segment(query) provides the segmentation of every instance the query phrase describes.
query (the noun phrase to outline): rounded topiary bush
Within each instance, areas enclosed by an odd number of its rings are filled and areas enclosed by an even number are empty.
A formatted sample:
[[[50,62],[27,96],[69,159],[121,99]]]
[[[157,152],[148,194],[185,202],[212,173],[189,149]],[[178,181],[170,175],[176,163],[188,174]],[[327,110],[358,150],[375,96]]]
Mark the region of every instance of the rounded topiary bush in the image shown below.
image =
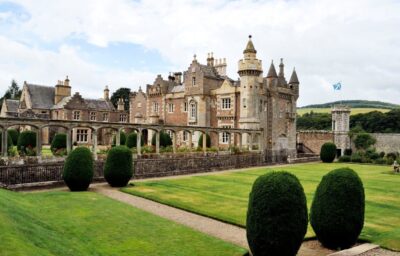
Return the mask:
[[[14,129],[8,129],[8,131],[7,131],[12,140],[13,145],[17,145],[18,141],[19,134],[18,130]]]
[[[331,171],[323,177],[317,188],[311,208],[310,221],[318,239],[325,247],[333,249],[343,249],[348,248],[355,244],[364,224],[364,220],[365,198],[363,184],[356,172],[348,168],[343,168]]]
[[[207,148],[211,147],[211,138],[209,134],[206,134],[206,146]],[[203,147],[203,134],[201,134],[199,138],[198,145],[198,147]]]
[[[59,133],[54,136],[54,137],[51,144],[51,150],[54,151],[61,149],[65,149],[66,147],[66,145],[67,135],[63,133]]]
[[[172,140],[168,133],[162,131],[161,133],[160,131],[160,146],[163,147],[167,147],[173,145]],[[156,135],[154,132],[152,139],[152,145],[155,146],[156,144]]]
[[[88,148],[84,147],[78,147],[71,152],[66,159],[64,166],[63,174],[63,178],[65,182],[71,191],[85,191],[89,186],[93,178],[94,170],[94,162],[93,157],[91,152]]]
[[[13,142],[12,138],[8,132],[7,137],[7,146],[9,150],[14,144],[13,143]],[[2,153],[2,132],[0,132],[0,150]]]
[[[26,153],[26,148],[35,148],[36,146],[36,132],[32,131],[24,131],[19,134],[17,145],[17,149],[19,152]]]
[[[137,147],[137,133],[135,132],[133,132],[129,134],[126,139],[126,146],[129,148]],[[141,137],[141,146],[145,145],[144,144],[144,139],[142,135]]]
[[[120,145],[125,145],[126,143],[126,134],[124,132],[120,132]],[[116,144],[116,135],[114,136],[113,137],[112,145],[115,146]]]
[[[287,172],[271,172],[259,177],[254,183],[250,194],[247,215],[247,237],[250,248],[254,256],[259,256],[268,255],[270,256],[279,255],[295,256],[301,245],[307,230],[308,219],[306,199],[303,188],[296,176]]]
[[[133,175],[133,168],[132,153],[128,147],[124,146],[119,146],[111,149],[108,153],[104,169],[104,176],[107,182],[113,187],[122,187],[126,186]]]
[[[321,148],[320,155],[320,159],[325,163],[332,163],[334,160],[336,156],[336,151],[337,149],[335,144],[330,142],[326,142],[328,143],[323,144]]]

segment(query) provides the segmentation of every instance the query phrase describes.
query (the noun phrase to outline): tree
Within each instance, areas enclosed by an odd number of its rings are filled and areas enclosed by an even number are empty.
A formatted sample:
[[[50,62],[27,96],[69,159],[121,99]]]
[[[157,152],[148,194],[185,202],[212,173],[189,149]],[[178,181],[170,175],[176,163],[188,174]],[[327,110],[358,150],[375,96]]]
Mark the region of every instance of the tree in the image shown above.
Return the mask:
[[[115,107],[117,108],[118,104],[118,100],[122,97],[124,101],[124,106],[125,110],[128,110],[129,108],[129,98],[131,90],[130,88],[120,88],[114,92],[111,97],[110,100]]]
[[[365,150],[376,143],[376,139],[371,136],[370,134],[366,133],[358,133],[354,141],[355,147],[360,150]]]
[[[0,110],[1,110],[3,102],[6,99],[19,99],[22,93],[21,89],[20,91],[18,84],[17,83],[14,79],[11,82],[11,84],[3,96],[3,97],[0,98]]]

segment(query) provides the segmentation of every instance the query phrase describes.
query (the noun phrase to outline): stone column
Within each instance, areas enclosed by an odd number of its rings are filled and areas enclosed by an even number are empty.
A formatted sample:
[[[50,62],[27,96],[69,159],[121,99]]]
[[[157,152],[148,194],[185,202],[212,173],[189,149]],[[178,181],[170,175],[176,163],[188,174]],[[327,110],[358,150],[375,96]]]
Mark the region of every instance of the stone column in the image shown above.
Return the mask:
[[[264,140],[262,134],[258,134],[258,140],[259,138],[258,142],[259,152],[262,152],[263,150],[263,146],[264,148],[263,143]]]
[[[232,144],[231,142],[232,138],[232,133],[229,133],[228,140],[228,151],[231,152],[231,148]]]
[[[37,152],[37,156],[40,157],[42,154],[42,128],[39,127],[37,130],[36,143]]]
[[[217,142],[216,140],[217,153],[219,153],[219,144],[220,136],[220,132],[217,132]]]
[[[188,146],[190,152],[192,149],[192,133],[193,135],[192,131],[187,132],[189,133],[189,138],[188,139],[189,145]]]
[[[137,134],[137,153],[139,157],[141,154],[141,143],[142,129],[138,129]]]
[[[173,131],[172,133],[173,137],[172,135],[172,140],[173,154],[176,154],[176,149],[177,135],[175,131]]]
[[[159,154],[160,154],[160,131],[156,131],[155,133],[156,141],[156,153]]]
[[[242,135],[243,134],[239,133],[239,139],[238,143],[239,151],[242,151]]]
[[[117,130],[116,139],[116,146],[120,146],[121,136],[121,129],[119,129]]]
[[[248,147],[249,151],[252,151],[253,147],[253,134],[251,133],[249,134],[248,135]]]
[[[7,129],[5,126],[2,131],[2,153],[3,157],[7,157],[8,155],[7,145],[8,143],[8,136]]]
[[[207,137],[206,134],[207,136],[206,132],[202,131],[202,136],[203,152],[205,156],[207,152],[207,143],[206,145],[207,141]]]
[[[67,153],[68,155],[71,151],[72,140],[71,133],[72,131],[68,129],[66,133],[66,145]]]
[[[98,144],[97,139],[97,130],[95,129],[94,128],[92,134],[93,138],[92,142],[93,146],[93,156],[96,161],[97,159],[97,142]]]

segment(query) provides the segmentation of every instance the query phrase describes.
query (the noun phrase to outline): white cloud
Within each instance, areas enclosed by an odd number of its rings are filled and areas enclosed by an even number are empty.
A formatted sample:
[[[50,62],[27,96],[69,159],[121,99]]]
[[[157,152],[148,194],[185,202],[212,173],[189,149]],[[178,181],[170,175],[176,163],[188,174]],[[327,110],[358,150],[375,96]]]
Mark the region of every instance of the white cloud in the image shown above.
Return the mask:
[[[32,18],[13,28],[21,31],[19,40],[27,42],[30,38],[24,38],[25,34],[34,35],[47,42],[61,42],[70,36],[78,36],[97,46],[106,46],[112,42],[129,42],[142,45],[149,49],[155,49],[177,69],[185,69],[191,60],[193,53],[197,53],[199,60],[204,60],[207,52],[212,51],[216,57],[226,57],[228,61],[228,72],[232,77],[236,77],[237,61],[241,58],[248,34],[252,34],[259,58],[263,60],[266,73],[271,59],[285,58],[287,79],[292,68],[296,66],[301,83],[300,105],[311,103],[330,101],[339,97],[345,99],[369,99],[384,100],[400,103],[400,93],[398,86],[400,79],[400,34],[398,30],[400,23],[400,2],[394,0],[316,1],[252,1],[248,0],[228,1],[158,1],[154,0],[138,2],[125,0],[84,1],[72,0],[59,1],[17,0],[28,12]],[[105,83],[99,79],[109,79],[106,83],[133,85],[151,83],[153,78],[147,79],[147,73],[139,72],[123,72],[117,67],[113,70],[107,70],[95,64],[83,61],[79,56],[79,52],[64,45],[55,53],[26,48],[26,55],[31,56],[35,55],[42,56],[41,71],[35,74],[37,79],[50,80],[58,79],[61,74],[75,74],[79,84],[91,84],[92,88],[100,89],[96,83]],[[35,58],[21,56],[20,61],[26,65],[25,70],[37,69]],[[330,84],[342,81],[343,91],[341,96],[334,94]],[[67,63],[57,62],[61,58],[67,58]],[[54,63],[46,64],[47,56],[51,56],[48,61]],[[0,65],[4,64],[7,59],[2,58]],[[19,71],[18,78],[24,79]],[[83,91],[90,91],[85,87]]]

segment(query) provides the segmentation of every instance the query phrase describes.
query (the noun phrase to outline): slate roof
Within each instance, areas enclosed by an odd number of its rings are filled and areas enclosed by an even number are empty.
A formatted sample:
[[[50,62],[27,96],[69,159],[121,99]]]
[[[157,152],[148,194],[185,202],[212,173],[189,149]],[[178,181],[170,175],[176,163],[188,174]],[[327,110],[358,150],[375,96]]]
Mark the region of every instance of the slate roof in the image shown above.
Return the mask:
[[[273,63],[274,62],[272,62],[267,75],[267,78],[274,77],[278,77],[276,71],[275,67]]]
[[[184,92],[185,89],[183,84],[181,85],[177,85],[173,87],[172,88],[170,92],[173,93]]]
[[[217,79],[222,79],[214,67],[200,64],[200,68],[202,71],[204,75],[204,76]]]
[[[52,109],[60,109],[64,108],[64,107],[68,102],[71,98],[71,96],[67,96],[69,97],[64,97],[62,100],[52,107]]]
[[[29,92],[32,104],[32,108],[45,109],[50,109],[54,104],[55,92],[55,88],[46,86],[31,84],[26,84],[28,91]]]
[[[18,112],[19,102],[19,100],[6,99],[6,102],[7,112],[11,112],[15,113]]]
[[[246,49],[242,52],[245,53],[257,53],[257,51],[256,51],[253,43],[251,39],[251,36],[249,36],[249,40],[246,46]]]
[[[115,109],[115,108],[111,102],[112,101],[107,101],[103,99],[84,99],[84,100],[87,105],[89,109],[94,109],[102,111],[114,111]]]
[[[299,84],[299,82],[296,71],[294,70],[296,69],[294,69],[290,78],[289,83],[290,84]]]

